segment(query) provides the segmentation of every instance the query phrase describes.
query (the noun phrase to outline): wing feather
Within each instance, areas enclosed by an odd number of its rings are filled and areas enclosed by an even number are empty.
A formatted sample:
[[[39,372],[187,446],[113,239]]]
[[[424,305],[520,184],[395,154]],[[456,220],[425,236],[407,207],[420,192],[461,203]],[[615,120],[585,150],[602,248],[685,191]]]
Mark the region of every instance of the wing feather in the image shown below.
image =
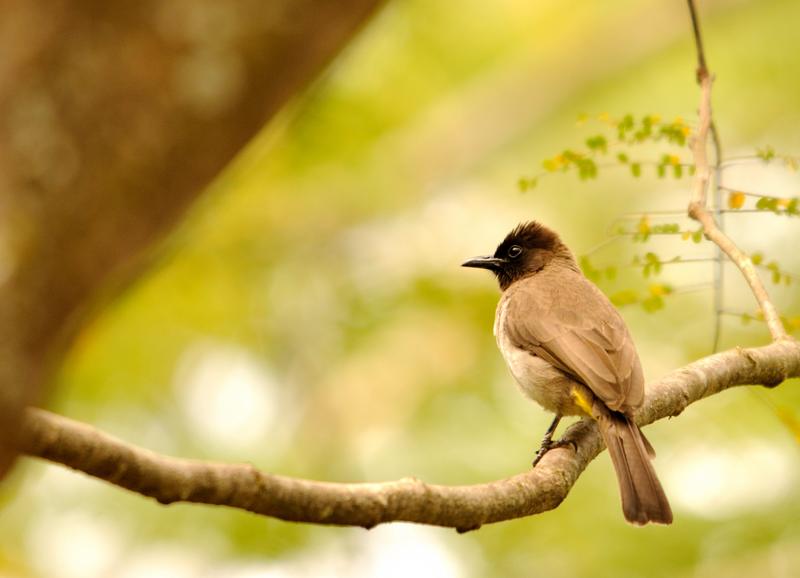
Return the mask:
[[[619,411],[633,410],[643,402],[644,384],[640,361],[627,327],[618,312],[605,296],[579,272],[560,270],[557,284],[543,272],[510,288],[509,309],[506,319],[506,329],[510,338],[518,346],[545,360],[587,386],[611,409]]]

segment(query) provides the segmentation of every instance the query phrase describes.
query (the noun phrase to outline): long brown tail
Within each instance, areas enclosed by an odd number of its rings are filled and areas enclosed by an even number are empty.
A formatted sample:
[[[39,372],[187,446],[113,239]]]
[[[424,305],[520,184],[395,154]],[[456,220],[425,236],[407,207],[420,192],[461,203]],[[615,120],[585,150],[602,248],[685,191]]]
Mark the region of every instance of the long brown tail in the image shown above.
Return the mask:
[[[639,427],[625,415],[605,408],[595,418],[608,449],[618,479],[624,515],[628,522],[638,525],[644,525],[650,522],[662,524],[672,524],[673,517],[670,505],[651,463],[655,453]]]

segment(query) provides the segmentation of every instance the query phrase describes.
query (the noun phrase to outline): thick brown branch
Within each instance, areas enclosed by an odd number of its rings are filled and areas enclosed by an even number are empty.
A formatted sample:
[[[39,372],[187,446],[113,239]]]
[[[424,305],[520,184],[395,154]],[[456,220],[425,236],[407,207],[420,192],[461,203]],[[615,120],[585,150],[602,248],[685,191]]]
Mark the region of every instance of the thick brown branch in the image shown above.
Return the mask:
[[[688,211],[689,216],[701,223],[705,236],[722,250],[740,270],[755,297],[774,340],[786,339],[787,334],[779,315],[751,260],[720,228],[714,217],[707,207],[707,190],[711,172],[707,152],[709,130],[713,130],[715,148],[719,156],[720,145],[713,124],[711,101],[711,93],[713,76],[708,70],[705,58],[697,13],[694,0],[688,0],[693,27],[698,59],[697,76],[701,91],[699,114],[699,126],[692,145],[695,167],[692,196]],[[719,164],[722,160],[717,157],[715,162]]]
[[[24,424],[22,452],[67,466],[167,504],[179,501],[228,506],[289,521],[369,527],[392,521],[407,521],[470,530],[485,524],[544,512],[558,507],[589,462],[604,449],[593,423],[582,420],[568,429],[563,439],[575,446],[551,450],[534,470],[503,480],[473,486],[444,486],[428,484],[412,478],[382,483],[332,483],[297,479],[261,472],[251,465],[212,463],[163,456],[113,438],[87,425],[38,409],[28,409]],[[642,425],[681,413],[689,404],[733,386],[747,384],[776,385],[788,377],[800,376],[800,343],[787,339],[757,349],[736,349],[704,358],[669,374],[648,388],[647,400],[636,418]]]

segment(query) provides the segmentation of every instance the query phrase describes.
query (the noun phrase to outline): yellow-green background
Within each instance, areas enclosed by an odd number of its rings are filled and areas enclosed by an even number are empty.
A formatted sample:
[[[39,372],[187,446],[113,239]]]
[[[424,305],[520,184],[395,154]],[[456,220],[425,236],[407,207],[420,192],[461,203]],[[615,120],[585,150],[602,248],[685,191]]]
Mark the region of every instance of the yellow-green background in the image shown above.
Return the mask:
[[[698,100],[687,8],[682,1],[397,0],[390,2],[307,93],[297,98],[211,186],[210,191],[160,253],[157,266],[113,303],[79,336],[55,387],[48,407],[156,451],[194,458],[250,462],[270,472],[336,481],[381,481],[412,475],[434,483],[465,484],[502,478],[525,470],[550,417],[520,397],[495,347],[491,329],[498,291],[490,275],[458,267],[469,256],[490,252],[512,225],[534,217],[556,228],[578,254],[600,242],[614,219],[624,213],[685,208],[690,181],[655,178],[650,168],[636,181],[623,169],[602,169],[598,181],[581,182],[572,174],[550,176],[524,195],[515,186],[519,178],[540,172],[541,160],[603,129],[603,123],[575,124],[579,113],[694,118]],[[191,505],[164,506],[57,467],[24,459],[0,492],[0,576],[236,577],[353,576],[520,577],[795,576],[800,565],[800,453],[792,431],[777,415],[798,415],[799,385],[792,380],[774,391],[737,389],[696,404],[677,419],[660,422],[646,431],[660,454],[656,464],[675,509],[672,527],[632,528],[622,520],[612,468],[604,454],[591,465],[558,511],[458,535],[451,530],[397,524],[372,530],[295,525],[223,509]],[[716,75],[714,109],[726,153],[740,156],[768,144],[785,153],[800,152],[800,3],[790,0],[701,2],[709,63]],[[650,379],[710,352],[714,322],[708,287],[667,297],[665,309],[650,315],[634,304],[624,309]],[[751,214],[728,217],[729,230],[747,251],[762,251],[788,271],[798,271],[799,219]],[[635,254],[710,256],[712,248],[669,237],[642,246],[623,239],[592,256],[597,265],[624,265]],[[728,185],[783,196],[800,194],[800,176],[777,166],[745,165],[725,174]],[[763,325],[725,318],[723,346],[764,343],[769,337]],[[711,265],[668,266],[662,280],[678,288],[711,282]],[[725,307],[752,312],[756,306],[729,267]],[[649,283],[634,269],[624,269],[602,289],[646,291]],[[795,285],[772,288],[782,313],[800,313]],[[659,153],[643,148],[633,153],[655,159]]]

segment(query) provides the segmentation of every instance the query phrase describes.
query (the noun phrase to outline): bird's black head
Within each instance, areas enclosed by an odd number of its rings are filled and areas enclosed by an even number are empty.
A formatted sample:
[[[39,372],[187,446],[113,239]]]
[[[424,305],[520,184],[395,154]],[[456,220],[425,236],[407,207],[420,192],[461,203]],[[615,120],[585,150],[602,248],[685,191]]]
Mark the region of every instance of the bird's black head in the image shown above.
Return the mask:
[[[465,262],[461,266],[488,269],[496,275],[502,291],[517,280],[535,273],[542,269],[554,258],[559,257],[566,258],[574,264],[571,254],[555,232],[534,221],[520,224],[509,233],[492,256],[476,257]]]

